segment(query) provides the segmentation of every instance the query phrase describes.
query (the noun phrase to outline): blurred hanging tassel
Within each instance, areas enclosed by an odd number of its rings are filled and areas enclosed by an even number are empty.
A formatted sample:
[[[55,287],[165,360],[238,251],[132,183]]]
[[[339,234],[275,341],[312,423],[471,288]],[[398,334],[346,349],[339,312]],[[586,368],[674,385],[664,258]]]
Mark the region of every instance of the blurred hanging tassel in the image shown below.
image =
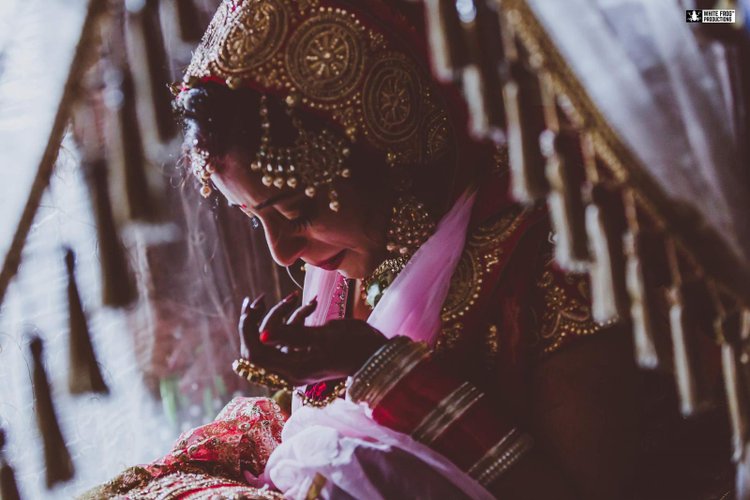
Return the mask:
[[[432,58],[433,72],[438,79],[445,82],[453,81],[457,73],[464,68],[468,60],[468,51],[460,18],[454,0],[425,0],[425,13]]]
[[[563,269],[574,272],[583,272],[588,268],[590,257],[586,231],[585,205],[583,199],[583,189],[585,178],[585,171],[581,137],[575,130],[565,129],[555,133],[546,131],[543,138],[543,152],[547,158],[546,173],[550,186],[550,191],[547,199],[554,230],[556,234],[555,256],[558,263]]]
[[[177,16],[180,36],[183,41],[190,43],[195,43],[200,41],[204,31],[198,10],[193,0],[175,0],[174,3],[177,10]]]
[[[114,218],[111,198],[109,192],[108,167],[105,159],[89,161],[83,161],[82,165],[87,177],[90,195],[94,209],[102,280],[102,301],[105,305],[115,307],[124,307],[134,302],[137,296],[134,280],[123,244],[120,238]]]
[[[73,116],[73,133],[81,154],[81,165],[85,176],[94,213],[97,232],[97,238],[102,279],[102,303],[114,307],[125,307],[135,300],[136,292],[128,263],[115,221],[109,187],[109,175],[105,152],[105,140],[103,136],[105,125],[105,107],[101,98],[101,93],[91,89],[87,95],[89,99],[77,107]]]
[[[132,53],[140,56],[131,58],[131,63],[138,74],[146,76],[144,88],[147,88],[153,111],[157,137],[164,143],[168,142],[175,137],[177,130],[171,107],[172,96],[168,86],[172,81],[170,76],[168,59],[161,26],[158,0],[145,0],[143,7],[130,13],[128,27],[132,35],[131,40],[134,51]]]
[[[505,30],[503,42],[506,57],[509,62],[509,75],[503,86],[503,94],[507,123],[507,139],[511,172],[511,185],[512,195],[520,202],[529,204],[545,198],[549,190],[549,185],[545,172],[545,160],[541,150],[540,137],[547,127],[546,119],[547,113],[555,113],[548,107],[555,107],[547,85],[529,67],[521,44]]]
[[[633,329],[636,362],[640,367],[648,369],[660,368],[667,369],[671,367],[671,351],[667,330],[669,326],[666,311],[666,303],[662,293],[669,284],[669,272],[663,245],[663,235],[653,230],[646,228],[642,219],[632,191],[626,190],[623,196],[628,229],[623,237],[623,247],[626,260],[626,283],[630,301],[630,313]]]
[[[720,314],[715,323],[715,331],[717,336],[723,340],[722,349],[722,362],[726,394],[733,434],[732,440],[733,454],[733,460],[738,464],[745,458],[746,448],[750,439],[750,358],[750,311],[737,309]]]
[[[712,406],[712,399],[707,380],[701,376],[699,341],[701,337],[708,338],[713,334],[715,314],[712,305],[712,300],[703,281],[693,277],[687,279],[683,276],[681,259],[674,241],[667,240],[667,253],[673,283],[668,293],[670,305],[670,320],[676,381],[681,404],[681,411],[684,416],[691,416]]]
[[[120,215],[134,221],[147,222],[158,222],[163,212],[159,202],[161,198],[157,191],[160,180],[158,172],[154,172],[149,176],[146,143],[143,136],[143,127],[140,118],[136,85],[127,57],[128,41],[125,35],[125,24],[126,14],[122,3],[118,3],[111,22],[104,26],[102,36],[105,56],[101,62],[103,78],[105,84],[104,101],[108,111],[106,124],[108,128],[107,140],[108,152],[106,156],[109,164],[113,165],[116,182],[112,184],[122,190],[115,192],[115,198],[124,197],[124,209]],[[147,52],[145,47],[139,47],[142,54]],[[103,159],[104,154],[93,159]]]
[[[594,172],[588,196],[590,202],[586,208],[586,228],[592,259],[589,269],[592,297],[592,314],[595,321],[602,323],[628,317],[630,307],[625,276],[625,257],[622,243],[627,227],[621,193],[613,183],[598,179],[596,160],[592,159],[591,168]]]
[[[593,261],[590,270],[592,294],[592,314],[595,321],[603,323],[628,316],[630,306],[627,290],[625,272],[625,257],[622,243],[626,225],[620,192],[603,183],[593,185],[591,192],[591,204],[586,207],[586,224]]]
[[[149,222],[159,219],[159,212],[157,202],[148,180],[146,158],[137,107],[137,98],[132,74],[129,66],[125,63],[120,69],[121,73],[120,89],[122,96],[121,106],[118,111],[119,117],[119,128],[122,144],[122,157],[125,194],[126,194],[129,218],[133,220]]]
[[[73,394],[79,394],[88,392],[105,394],[109,393],[99,368],[91,341],[86,317],[82,305],[75,277],[75,255],[71,249],[66,249],[65,260],[68,278],[69,334],[69,375],[68,379],[69,391]]]
[[[30,343],[30,349],[33,360],[33,387],[38,428],[43,441],[46,471],[46,484],[48,488],[71,479],[74,475],[74,466],[59,426],[43,361],[43,342],[39,337],[33,336]]]
[[[4,455],[4,449],[6,441],[5,431],[0,428],[0,500],[20,500],[20,496],[15,478],[14,472]]]
[[[502,39],[499,14],[496,5],[481,1],[466,4],[472,6],[460,16],[467,43],[469,60],[462,73],[462,81],[464,92],[470,111],[470,129],[476,137],[489,138],[498,143],[505,142],[506,116],[502,90],[502,81],[507,70],[504,53],[498,42]]]
[[[750,310],[733,310],[717,321],[717,333],[725,340],[722,349],[722,355],[725,387],[733,433],[732,443],[733,447],[733,459],[737,465],[735,482],[736,488],[736,498],[741,499],[750,498]]]

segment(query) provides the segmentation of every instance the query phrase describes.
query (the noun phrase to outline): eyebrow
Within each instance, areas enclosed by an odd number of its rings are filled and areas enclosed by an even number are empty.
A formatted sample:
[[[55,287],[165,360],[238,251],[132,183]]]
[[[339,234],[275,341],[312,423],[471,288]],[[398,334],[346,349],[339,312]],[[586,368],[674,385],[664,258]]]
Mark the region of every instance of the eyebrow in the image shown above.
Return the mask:
[[[275,195],[270,197],[264,201],[258,204],[253,207],[254,210],[261,210],[277,203],[286,199],[294,196],[298,194],[298,192],[292,191],[287,191]]]

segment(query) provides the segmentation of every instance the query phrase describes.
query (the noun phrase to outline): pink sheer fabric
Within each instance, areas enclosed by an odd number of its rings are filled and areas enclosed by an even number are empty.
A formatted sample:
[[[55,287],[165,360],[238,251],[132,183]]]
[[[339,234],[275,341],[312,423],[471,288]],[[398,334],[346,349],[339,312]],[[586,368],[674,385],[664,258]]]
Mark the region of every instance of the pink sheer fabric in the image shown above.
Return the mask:
[[[434,345],[440,325],[440,311],[447,295],[451,277],[462,253],[468,224],[475,198],[475,193],[464,193],[440,222],[434,235],[425,242],[390,286],[366,321],[388,337],[405,336]],[[308,265],[302,298],[306,302],[317,296],[319,305],[315,312],[307,318],[306,324],[313,326],[320,325],[337,318],[339,309],[337,288],[343,279],[336,271],[328,271]]]
[[[393,493],[384,482],[373,480],[372,470],[392,470],[396,476],[406,469],[421,479],[403,487],[399,494],[423,498],[434,497],[424,489],[443,484],[434,491],[435,498],[494,498],[486,490],[444,457],[405,435],[379,425],[371,418],[367,407],[343,399],[321,409],[308,407],[297,407],[282,431],[282,444],[271,454],[263,477],[290,498],[304,498],[315,474],[323,474],[327,480],[326,492],[342,491],[356,498],[391,498]],[[404,336],[433,345],[440,327],[440,312],[448,291],[450,280],[464,247],[467,229],[476,193],[464,193],[440,222],[435,233],[416,253],[384,295],[368,319],[369,323],[389,337]],[[341,276],[337,273],[310,267],[307,273],[303,297],[307,301],[317,294],[319,302],[318,310],[308,318],[307,324],[319,325],[339,316]]]

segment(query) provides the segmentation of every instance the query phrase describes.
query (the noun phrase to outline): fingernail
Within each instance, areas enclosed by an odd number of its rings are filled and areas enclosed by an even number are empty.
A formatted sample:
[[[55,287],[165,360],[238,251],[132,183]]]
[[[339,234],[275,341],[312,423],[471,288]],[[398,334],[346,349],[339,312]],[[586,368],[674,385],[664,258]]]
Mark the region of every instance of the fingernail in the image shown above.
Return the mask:
[[[247,310],[248,305],[250,301],[250,298],[246,296],[243,300],[242,306],[241,307],[241,311],[243,312]]]
[[[256,309],[257,309],[260,304],[262,304],[265,296],[265,293],[261,293],[251,304],[251,308]]]
[[[269,341],[270,335],[268,331],[269,330],[265,330],[261,332],[259,338],[262,343],[265,343]]]
[[[247,207],[247,205],[243,203],[242,205],[241,203],[241,208],[246,209]]]
[[[299,296],[299,292],[300,291],[296,290],[295,291],[291,293],[282,300],[285,302],[289,302],[295,299]]]
[[[316,294],[308,303],[309,307],[310,306],[317,303],[318,296]]]

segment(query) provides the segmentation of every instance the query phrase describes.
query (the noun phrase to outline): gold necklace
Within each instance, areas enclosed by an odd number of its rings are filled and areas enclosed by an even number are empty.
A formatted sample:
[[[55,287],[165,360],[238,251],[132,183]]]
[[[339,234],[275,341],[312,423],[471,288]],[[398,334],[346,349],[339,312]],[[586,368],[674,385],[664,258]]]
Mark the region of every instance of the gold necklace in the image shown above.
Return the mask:
[[[380,264],[371,275],[363,280],[361,292],[362,298],[367,305],[373,310],[387,289],[406,265],[409,259],[404,256],[387,259]]]

